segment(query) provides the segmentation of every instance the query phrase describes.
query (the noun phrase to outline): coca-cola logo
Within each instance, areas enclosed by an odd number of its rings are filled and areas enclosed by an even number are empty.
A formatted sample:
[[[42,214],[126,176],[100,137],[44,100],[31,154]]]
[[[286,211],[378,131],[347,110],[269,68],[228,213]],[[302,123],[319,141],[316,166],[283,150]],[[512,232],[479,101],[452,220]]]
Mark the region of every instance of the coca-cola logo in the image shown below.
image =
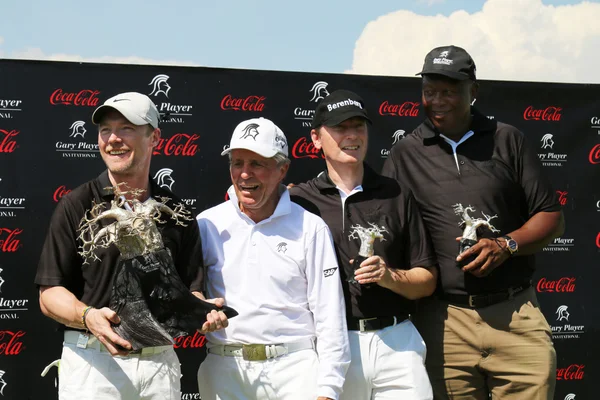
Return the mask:
[[[11,331],[7,330],[0,330],[0,356],[3,355],[9,356],[18,355],[24,348],[23,344],[21,340],[25,333],[25,332],[20,330],[16,332]]]
[[[66,189],[66,186],[65,185],[61,185],[54,191],[53,198],[54,202],[58,202],[60,198],[61,198],[65,195],[71,192],[71,190],[70,189]]]
[[[227,94],[221,101],[220,106],[222,110],[250,111],[257,112],[262,112],[264,109],[264,101],[267,97],[263,96],[250,95],[244,98],[234,98],[231,94]]]
[[[549,106],[544,109],[536,109],[529,105],[524,111],[523,116],[525,120],[532,120],[555,121],[560,121],[562,108],[554,106]]]
[[[178,156],[192,156],[196,155],[198,151],[198,147],[195,143],[200,136],[197,134],[175,133],[171,138],[161,138],[158,144],[153,151],[153,155]]]
[[[401,104],[391,104],[387,101],[382,102],[379,108],[379,114],[383,116],[385,115],[394,116],[417,117],[419,113],[419,102],[413,102],[407,101]]]
[[[21,245],[20,240],[16,237],[23,232],[23,229],[16,228],[11,230],[7,228],[0,228],[0,252],[16,252]]]
[[[325,158],[324,154],[318,149],[313,145],[312,141],[308,141],[306,137],[302,137],[296,141],[292,148],[292,156],[295,158],[314,158],[312,159],[321,158]]]
[[[565,368],[557,368],[557,380],[582,380],[584,377],[584,372],[585,364],[572,364]]]
[[[181,336],[174,338],[174,348],[178,349],[179,348],[200,348],[204,346],[206,341],[206,337],[202,334],[201,335],[197,330],[192,337],[192,335],[185,336]]]
[[[591,150],[589,154],[589,162],[592,164],[600,164],[600,144],[596,144]]]
[[[85,89],[78,92],[65,92],[60,88],[54,91],[50,96],[49,102],[53,105],[67,105],[84,106],[97,107],[99,100],[97,96],[101,93],[99,92],[101,91]]]
[[[20,133],[20,131],[14,130],[9,131],[0,129],[0,153],[12,153],[17,148],[17,144],[14,138],[16,136]]]
[[[599,232],[596,238],[596,245],[599,249],[600,247],[600,234]]]
[[[563,191],[557,190],[556,192],[558,195],[558,200],[560,205],[562,206],[566,205],[567,201],[567,196],[568,192],[567,191]]]
[[[570,293],[575,291],[576,285],[575,283],[576,279],[575,277],[562,277],[556,280],[547,280],[544,276],[537,282],[537,292],[568,292]]]

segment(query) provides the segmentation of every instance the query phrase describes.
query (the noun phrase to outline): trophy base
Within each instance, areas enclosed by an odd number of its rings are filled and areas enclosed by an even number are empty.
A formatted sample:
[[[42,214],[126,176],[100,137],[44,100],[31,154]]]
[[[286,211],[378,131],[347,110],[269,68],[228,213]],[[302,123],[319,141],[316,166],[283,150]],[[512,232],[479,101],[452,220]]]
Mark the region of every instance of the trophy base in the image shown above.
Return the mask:
[[[475,240],[464,238],[460,240],[459,245],[459,249],[458,253],[459,255],[470,248],[478,242]],[[476,258],[476,256],[471,256],[459,262],[457,262],[457,265],[461,266],[461,267],[468,264]]]
[[[366,289],[370,288],[372,284],[368,283],[369,284],[361,284],[355,279],[354,272],[355,271],[360,268],[360,264],[369,257],[358,255],[354,258],[354,261],[352,265],[353,267],[353,272],[352,270],[353,275],[347,279],[348,284],[349,283],[354,284]]]

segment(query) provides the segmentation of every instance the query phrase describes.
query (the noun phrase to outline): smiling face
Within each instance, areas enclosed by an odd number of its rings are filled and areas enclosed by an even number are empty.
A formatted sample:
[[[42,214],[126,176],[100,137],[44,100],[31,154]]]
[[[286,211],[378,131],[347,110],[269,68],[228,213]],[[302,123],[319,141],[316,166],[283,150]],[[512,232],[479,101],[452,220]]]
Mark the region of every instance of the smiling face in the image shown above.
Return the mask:
[[[114,109],[104,115],[98,125],[98,143],[100,153],[111,175],[118,181],[133,178],[143,178],[148,176],[153,148],[157,145],[160,138],[160,129],[154,129],[149,125],[138,126],[131,123],[120,113]]]
[[[444,76],[428,74],[423,76],[422,85],[422,101],[427,116],[439,132],[453,139],[459,139],[468,131],[471,120],[471,103],[475,97],[477,92],[478,85],[470,80],[460,81],[448,78]]]
[[[311,131],[311,137],[316,148],[322,150],[328,162],[334,164],[362,164],[366,156],[368,140],[368,131],[365,119],[361,117],[354,117],[344,121],[337,125],[333,126],[322,126]]]
[[[241,211],[257,222],[267,218],[273,213],[277,205],[279,197],[278,187],[288,170],[290,164],[277,165],[276,159],[263,157],[249,150],[243,149],[235,149],[231,151],[230,172],[231,177]]]

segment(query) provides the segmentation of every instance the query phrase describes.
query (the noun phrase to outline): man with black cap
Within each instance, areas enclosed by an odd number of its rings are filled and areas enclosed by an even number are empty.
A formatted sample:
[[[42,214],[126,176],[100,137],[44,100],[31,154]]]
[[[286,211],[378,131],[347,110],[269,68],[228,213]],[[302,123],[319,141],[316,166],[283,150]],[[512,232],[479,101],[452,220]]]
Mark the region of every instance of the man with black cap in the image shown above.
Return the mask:
[[[152,198],[169,198],[166,205],[173,210],[179,201],[173,193],[159,186],[149,178],[152,151],[160,139],[159,113],[149,97],[132,91],[113,96],[95,110],[91,120],[98,126],[98,149],[107,169],[96,178],[80,186],[62,198],[54,211],[41,255],[35,280],[40,292],[40,308],[45,315],[59,322],[65,335],[59,370],[59,400],[90,399],[94,398],[130,400],[146,399],[159,400],[180,399],[180,364],[172,345],[148,347],[133,351],[131,344],[114,332],[111,325],[120,323],[120,317],[108,305],[120,255],[119,249],[113,245],[96,249],[96,260],[86,260],[82,257],[83,239],[78,231],[80,223],[94,204],[104,204],[108,210],[116,203],[113,188],[125,183],[121,200],[123,209]],[[201,246],[198,227],[193,221],[183,226],[168,218],[159,228],[161,238],[171,255],[177,272],[183,281],[197,297],[203,298],[201,291],[203,284]],[[227,319],[224,314],[213,310],[207,317],[207,322],[201,328],[205,333],[227,326]],[[110,219],[97,222],[102,227],[109,225],[114,220]],[[223,306],[223,299],[214,299],[217,306]]]
[[[434,254],[429,238],[412,194],[392,179],[380,175],[365,163],[368,142],[370,121],[363,100],[354,92],[339,89],[326,97],[318,104],[312,123],[311,138],[316,148],[322,150],[325,157],[327,169],[309,182],[297,185],[290,189],[294,201],[323,218],[331,230],[335,244],[344,292],[351,353],[351,362],[343,388],[342,399],[432,399],[432,392],[424,364],[426,350],[424,342],[409,318],[414,308],[414,300],[432,294],[435,288],[437,273]]]
[[[539,307],[531,281],[534,268],[534,254],[562,233],[565,225],[555,193],[544,176],[537,156],[521,132],[514,127],[488,118],[473,107],[478,88],[474,61],[464,49],[454,46],[434,48],[426,57],[422,72],[422,100],[427,119],[409,135],[393,147],[383,169],[383,174],[395,178],[412,189],[433,242],[440,268],[440,283],[434,297],[421,300],[414,320],[428,346],[427,367],[436,399],[515,399],[552,399],[555,385],[556,355],[551,338],[551,331]]]

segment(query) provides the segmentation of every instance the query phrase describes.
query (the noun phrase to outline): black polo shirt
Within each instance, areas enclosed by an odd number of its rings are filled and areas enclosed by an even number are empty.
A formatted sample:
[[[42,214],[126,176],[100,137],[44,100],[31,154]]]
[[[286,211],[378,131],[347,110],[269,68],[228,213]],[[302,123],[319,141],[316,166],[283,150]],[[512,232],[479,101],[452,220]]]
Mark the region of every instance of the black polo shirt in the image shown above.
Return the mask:
[[[408,190],[402,190],[397,181],[378,174],[365,164],[365,171],[362,184],[363,191],[355,193],[346,198],[344,209],[339,191],[329,177],[326,171],[308,182],[290,188],[291,199],[309,211],[321,217],[328,225],[333,237],[346,301],[346,315],[358,318],[384,317],[413,312],[414,302],[378,285],[372,285],[367,289],[355,284],[349,284],[346,280],[354,275],[354,267],[348,262],[357,256],[360,246],[360,240],[349,238],[353,224],[367,227],[372,223],[385,228],[384,241],[375,240],[374,254],[382,257],[389,267],[406,270],[417,266],[428,267],[436,263],[430,240],[414,199]]]
[[[489,119],[472,107],[473,120],[470,128],[475,134],[457,147],[455,160],[452,148],[439,134],[428,119],[392,148],[383,168],[383,174],[397,179],[412,190],[432,238],[440,268],[441,289],[448,293],[461,294],[475,294],[492,292],[523,284],[531,279],[534,269],[534,256],[517,256],[509,259],[486,277],[478,278],[469,273],[462,272],[455,260],[458,253],[458,244],[454,238],[463,235],[459,224],[462,218],[453,212],[453,205],[459,203],[465,206],[471,205],[477,210],[468,214],[474,218],[484,218],[482,212],[489,216],[498,215],[489,222],[500,231],[492,236],[501,236],[519,228],[536,213],[559,211],[560,207],[557,201],[555,192],[542,172],[542,167],[535,152],[524,139],[524,135],[512,126]]]
[[[107,248],[98,248],[95,253],[101,260],[84,264],[78,252],[82,243],[78,238],[77,230],[80,222],[86,211],[92,207],[92,202],[105,204],[106,209],[110,208],[110,202],[114,197],[112,191],[104,188],[112,186],[106,170],[100,176],[80,186],[62,198],[57,205],[52,217],[38,266],[35,282],[38,286],[63,286],[84,303],[99,308],[108,306],[119,253],[117,248],[113,243]],[[160,218],[167,223],[157,225],[165,245],[171,252],[177,270],[184,283],[192,290],[201,291],[203,287],[202,249],[198,226],[195,219],[188,221],[186,227],[179,226],[168,216],[163,214]],[[151,196],[165,196],[171,199],[166,204],[172,208],[181,200],[168,190],[157,186],[151,179]],[[110,225],[115,219],[108,218],[99,221],[100,227]]]

